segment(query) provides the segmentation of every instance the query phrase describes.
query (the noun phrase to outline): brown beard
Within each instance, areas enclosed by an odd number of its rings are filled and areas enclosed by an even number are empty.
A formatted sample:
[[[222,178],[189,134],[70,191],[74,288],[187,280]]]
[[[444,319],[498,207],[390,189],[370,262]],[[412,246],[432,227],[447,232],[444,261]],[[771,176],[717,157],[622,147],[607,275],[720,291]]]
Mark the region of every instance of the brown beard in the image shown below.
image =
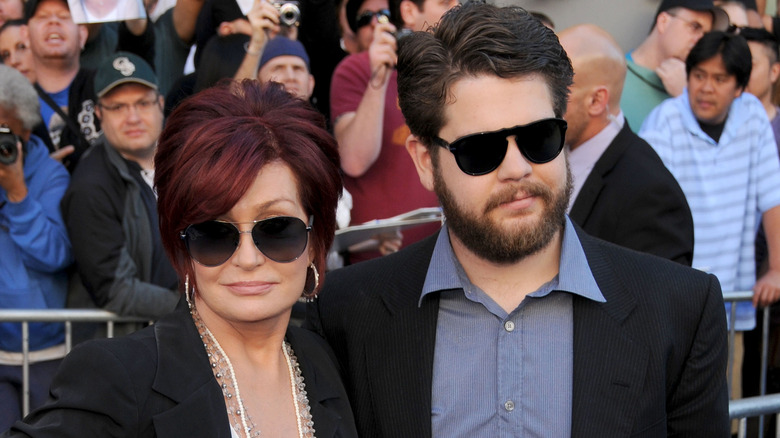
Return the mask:
[[[566,183],[556,194],[544,184],[536,182],[524,182],[518,185],[514,185],[489,198],[482,215],[478,217],[460,208],[444,180],[437,162],[434,166],[434,189],[440,201],[449,228],[468,249],[480,258],[498,264],[511,264],[538,252],[549,244],[558,231],[562,229],[565,223],[565,217],[572,190],[571,176],[567,162]],[[515,194],[520,191],[539,198],[544,204],[544,209],[538,223],[534,225],[518,227],[513,230],[504,231],[495,226],[487,216],[490,211],[514,199]]]

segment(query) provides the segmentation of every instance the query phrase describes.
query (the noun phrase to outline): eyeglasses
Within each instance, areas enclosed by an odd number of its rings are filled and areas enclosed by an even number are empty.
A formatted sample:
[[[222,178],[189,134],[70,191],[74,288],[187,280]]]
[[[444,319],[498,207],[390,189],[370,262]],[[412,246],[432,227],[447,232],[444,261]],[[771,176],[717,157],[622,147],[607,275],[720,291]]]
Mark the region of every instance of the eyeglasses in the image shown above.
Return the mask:
[[[700,23],[693,20],[689,20],[667,11],[668,14],[674,18],[678,19],[682,21],[687,24],[692,33],[699,35],[704,35],[705,31],[704,27]]]
[[[300,218],[285,216],[279,216],[253,222],[251,231],[240,231],[237,226],[237,222],[216,221],[216,220],[190,225],[180,233],[180,238],[184,241],[190,257],[200,264],[209,267],[219,266],[229,260],[238,248],[240,235],[250,233],[255,246],[264,256],[276,262],[283,263],[289,263],[299,258],[307,246],[308,240],[308,232],[312,229],[313,216],[310,216],[308,227]]]
[[[100,103],[98,104],[103,110],[113,114],[127,115],[131,107],[141,114],[149,111],[153,108],[158,105],[159,101],[158,97],[156,94],[153,98],[143,99],[133,103],[120,103],[108,105]]]
[[[475,176],[487,174],[498,168],[503,161],[509,144],[507,137],[513,136],[523,156],[528,160],[537,164],[542,164],[551,161],[557,157],[563,148],[567,124],[564,120],[555,118],[547,118],[526,125],[522,125],[496,131],[471,134],[460,138],[450,143],[438,137],[433,138],[434,143],[451,151],[455,157],[457,165],[464,173]]]
[[[360,29],[361,28],[371,24],[372,21],[375,16],[378,18],[383,16],[389,19],[390,17],[390,13],[388,9],[382,9],[378,11],[364,11],[363,13],[359,14],[356,20],[356,28]]]

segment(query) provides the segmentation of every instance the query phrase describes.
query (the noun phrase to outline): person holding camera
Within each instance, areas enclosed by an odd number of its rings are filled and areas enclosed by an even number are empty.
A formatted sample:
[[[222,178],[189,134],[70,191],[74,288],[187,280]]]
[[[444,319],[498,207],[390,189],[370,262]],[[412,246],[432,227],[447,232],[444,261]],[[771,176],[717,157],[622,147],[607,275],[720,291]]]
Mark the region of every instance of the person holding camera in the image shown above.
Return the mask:
[[[33,127],[41,121],[38,97],[31,83],[18,71],[9,66],[0,65],[0,309],[39,309],[64,307],[67,291],[67,278],[66,269],[72,262],[71,246],[59,208],[60,201],[69,183],[69,174],[63,166],[49,157],[47,148],[39,138],[31,134]],[[35,408],[46,400],[50,382],[65,352],[63,324],[59,323],[31,323],[29,328],[30,390],[30,407]],[[20,323],[0,323],[0,432],[22,417],[22,331]]]
[[[392,217],[418,208],[438,206],[438,202],[434,194],[426,190],[420,183],[413,163],[406,152],[404,145],[409,132],[397,103],[397,86],[395,69],[398,29],[420,31],[436,24],[445,11],[458,4],[457,0],[438,1],[434,0],[395,0],[390,2],[390,17],[377,13],[371,19],[374,29],[374,37],[367,51],[348,56],[336,67],[331,84],[331,117],[334,133],[339,145],[345,188],[353,195],[352,224],[360,224],[371,220]],[[350,264],[395,251],[402,245],[398,240],[394,245],[374,251],[350,252]],[[420,226],[404,232],[403,246],[421,239],[435,231],[436,226]]]
[[[336,204],[340,190],[337,147],[322,117],[314,108],[284,91],[280,85],[248,80],[218,84],[186,100],[169,116],[154,160],[156,172],[154,181],[159,197],[159,229],[165,249],[183,282],[182,296],[175,310],[147,328],[125,337],[95,340],[78,345],[62,362],[46,405],[15,424],[3,438],[18,437],[210,437],[357,438],[351,407],[331,352],[320,336],[290,323],[291,310],[301,297],[314,299],[323,283],[326,255],[334,237]]]

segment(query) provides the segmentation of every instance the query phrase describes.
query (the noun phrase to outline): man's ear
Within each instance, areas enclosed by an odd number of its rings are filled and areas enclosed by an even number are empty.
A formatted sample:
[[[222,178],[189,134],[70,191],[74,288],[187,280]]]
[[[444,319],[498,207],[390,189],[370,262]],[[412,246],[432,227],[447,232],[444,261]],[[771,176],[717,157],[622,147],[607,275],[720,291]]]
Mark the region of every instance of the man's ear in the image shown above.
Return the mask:
[[[405,27],[416,31],[422,29],[414,29],[415,24],[417,21],[417,17],[421,12],[419,8],[413,1],[409,0],[401,0],[399,7],[402,22],[403,22]]]
[[[665,11],[658,14],[656,18],[655,25],[654,27],[657,28],[660,33],[664,33],[670,22],[673,17],[672,15]]]
[[[608,110],[609,98],[609,92],[605,86],[599,86],[594,89],[591,93],[588,104],[587,108],[589,115],[594,116],[602,114]]]
[[[431,154],[427,146],[420,141],[415,135],[412,134],[408,136],[405,144],[407,151],[410,155],[415,165],[418,175],[423,186],[429,191],[433,191],[434,187],[433,166]]]
[[[774,62],[770,67],[770,80],[772,85],[774,86],[777,81],[780,76],[780,62]]]
[[[87,41],[88,35],[89,34],[87,26],[83,25],[84,24],[79,24],[78,26],[79,44],[80,50],[83,50]]]
[[[315,85],[315,79],[313,75],[311,74],[309,74],[309,78],[308,85],[309,86],[308,93],[310,96],[314,93],[313,92]]]

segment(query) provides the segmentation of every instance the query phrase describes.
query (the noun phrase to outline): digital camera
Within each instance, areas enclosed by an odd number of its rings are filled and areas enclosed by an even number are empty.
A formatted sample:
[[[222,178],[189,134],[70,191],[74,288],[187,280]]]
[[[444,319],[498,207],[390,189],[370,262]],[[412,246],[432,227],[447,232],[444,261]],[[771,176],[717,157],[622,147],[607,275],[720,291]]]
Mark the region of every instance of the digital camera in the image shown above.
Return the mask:
[[[300,9],[297,1],[293,0],[282,0],[273,2],[273,5],[276,7],[280,14],[280,21],[282,25],[289,27],[298,26],[300,19]]]
[[[5,125],[0,125],[0,164],[9,165],[15,163],[18,157],[18,152],[17,143],[22,140],[16,135]]]

